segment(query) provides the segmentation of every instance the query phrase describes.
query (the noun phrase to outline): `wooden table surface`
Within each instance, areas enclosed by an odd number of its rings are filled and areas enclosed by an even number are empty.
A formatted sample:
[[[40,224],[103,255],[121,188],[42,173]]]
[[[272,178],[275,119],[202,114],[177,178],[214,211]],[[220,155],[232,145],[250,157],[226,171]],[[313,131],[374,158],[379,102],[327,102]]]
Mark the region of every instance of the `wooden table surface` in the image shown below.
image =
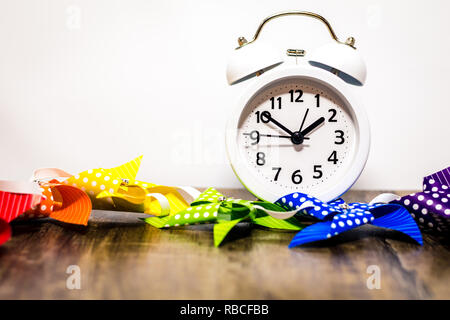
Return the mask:
[[[94,211],[87,227],[70,226],[48,220],[13,223],[13,238],[0,248],[0,299],[356,299],[450,299],[449,241],[424,234],[424,247],[420,246],[399,233],[370,226],[361,227],[320,244],[288,249],[288,245],[295,233],[255,228],[246,223],[239,224],[219,249],[213,246],[212,226],[204,225],[158,230],[136,218],[146,215],[132,213],[105,211]],[[66,288],[68,265],[79,265],[81,273],[81,290],[70,290]],[[369,290],[366,284],[369,275],[366,268],[371,265],[379,266],[381,276],[381,288]],[[380,192],[349,191],[344,197],[347,202],[368,201]],[[254,198],[246,190],[219,190],[228,196],[250,199]]]

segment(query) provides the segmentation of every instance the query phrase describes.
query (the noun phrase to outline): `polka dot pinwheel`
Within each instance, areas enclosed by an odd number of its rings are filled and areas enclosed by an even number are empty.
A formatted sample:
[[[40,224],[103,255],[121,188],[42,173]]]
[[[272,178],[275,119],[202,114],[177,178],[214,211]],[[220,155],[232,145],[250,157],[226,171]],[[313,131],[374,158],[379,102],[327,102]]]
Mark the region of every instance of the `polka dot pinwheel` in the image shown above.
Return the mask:
[[[64,185],[57,180],[51,180],[47,182],[30,182],[0,181],[0,245],[10,238],[11,232],[9,222],[14,220],[44,218],[48,217],[63,222],[73,224],[86,225],[90,215],[92,207],[91,202],[86,193],[76,187]]]
[[[383,204],[377,203],[373,204],[357,203],[353,203],[347,204],[341,199],[325,203],[311,196],[301,193],[292,193],[279,199],[276,203],[288,210],[296,209],[300,210],[299,214],[312,217],[320,221],[305,228],[294,237],[289,245],[290,248],[319,240],[324,240],[335,236],[341,233],[366,224],[371,224],[380,227],[396,230],[406,234],[420,244],[423,244],[422,237],[417,225],[406,209],[402,206],[394,204]]]
[[[418,224],[420,228],[427,232],[437,233],[443,235],[449,235],[450,227],[450,167],[432,174],[423,179],[423,191],[407,195],[402,197],[392,194],[382,194],[375,198],[372,202],[381,202],[402,205],[407,209]]]
[[[117,193],[125,181],[134,180],[141,164],[142,156],[140,156],[120,166],[108,169],[100,168],[87,170],[75,175],[71,176],[63,182],[66,184],[79,188],[88,194],[92,202],[94,210],[95,209],[115,210],[114,204],[111,198],[106,197],[102,198],[96,198],[101,192],[106,191],[112,194]]]
[[[274,218],[265,211],[283,212],[287,211],[281,207],[272,203],[260,201],[250,201],[230,198],[226,198],[214,188],[208,188],[192,203],[190,207],[173,215],[162,217],[150,217],[143,220],[156,228],[165,228],[207,223],[214,223],[214,244],[216,247],[220,245],[226,236],[239,222],[248,221],[256,225],[274,229],[295,230],[301,230],[304,226],[294,217],[290,217],[284,220]]]
[[[181,189],[193,197],[199,194],[199,192],[190,188],[179,188],[163,186],[141,181],[135,179],[142,160],[142,155],[120,166],[108,169],[100,168],[87,170],[75,175],[64,181],[65,184],[77,187],[86,192],[90,197],[94,209],[110,210],[147,213],[159,216],[177,212],[183,210],[189,206],[184,197],[178,190]]]

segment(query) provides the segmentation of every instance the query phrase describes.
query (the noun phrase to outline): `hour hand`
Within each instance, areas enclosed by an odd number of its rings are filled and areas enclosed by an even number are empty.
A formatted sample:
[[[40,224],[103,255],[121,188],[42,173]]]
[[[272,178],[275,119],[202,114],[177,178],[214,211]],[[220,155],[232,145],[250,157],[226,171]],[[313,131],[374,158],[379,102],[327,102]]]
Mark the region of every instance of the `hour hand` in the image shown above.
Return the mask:
[[[310,125],[307,127],[302,131],[299,133],[303,136],[305,136],[311,132],[317,127],[321,125],[325,120],[325,119],[323,116],[315,121]]]

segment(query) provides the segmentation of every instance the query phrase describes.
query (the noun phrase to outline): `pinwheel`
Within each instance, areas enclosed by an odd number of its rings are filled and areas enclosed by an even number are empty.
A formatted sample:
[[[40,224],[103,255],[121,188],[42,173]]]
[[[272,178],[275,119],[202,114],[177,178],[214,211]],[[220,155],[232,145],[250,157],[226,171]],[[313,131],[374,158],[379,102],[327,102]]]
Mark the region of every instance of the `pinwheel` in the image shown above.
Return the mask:
[[[248,221],[256,225],[269,228],[291,230],[301,230],[304,226],[294,217],[290,217],[284,220],[274,218],[267,213],[270,212],[286,212],[283,208],[275,204],[262,201],[250,201],[230,198],[226,198],[214,188],[208,188],[186,209],[174,215],[170,215],[165,217],[153,217],[145,218],[144,221],[157,228],[165,228],[183,226],[204,223],[214,223],[214,244],[216,247],[220,245],[226,236],[239,222]]]
[[[87,170],[73,176],[60,170],[60,177],[65,176],[70,177],[63,183],[77,187],[84,191],[90,196],[94,209],[112,210],[147,213],[159,216],[162,215],[174,214],[188,207],[189,205],[179,190],[194,198],[199,195],[198,191],[190,187],[169,187],[141,181],[135,179],[141,163],[142,155],[120,166],[108,169],[100,168]]]
[[[61,170],[60,169],[61,174],[58,176],[69,176],[63,183],[79,188],[87,193],[92,201],[93,207],[95,209],[115,210],[116,208],[112,200],[106,197],[97,198],[98,195],[104,191],[107,191],[112,194],[116,193],[125,184],[129,181],[135,179],[142,159],[142,155],[120,166],[108,169],[101,168],[91,169],[87,170],[75,175],[68,174]]]
[[[432,174],[423,179],[423,191],[411,194],[401,197],[394,194],[381,194],[374,199],[371,203],[389,203],[402,205],[408,210],[421,228],[425,231],[436,232],[440,234],[448,234],[450,229],[450,167]]]
[[[395,204],[386,204],[376,203],[372,204],[358,203],[359,202],[347,204],[341,199],[326,203],[323,202],[318,199],[303,193],[292,193],[279,199],[276,203],[287,210],[298,210],[299,215],[310,216],[320,221],[305,228],[294,237],[289,245],[290,248],[319,240],[324,240],[330,238],[354,228],[367,224],[399,231],[407,235],[422,245],[423,243],[422,237],[418,227],[414,220],[409,213],[403,206]]]
[[[64,185],[57,180],[53,180],[46,182],[30,182],[0,181],[0,245],[11,237],[11,229],[8,223],[15,219],[29,219],[49,217],[66,223],[75,224],[86,225],[91,212],[91,202],[86,193],[76,187]]]

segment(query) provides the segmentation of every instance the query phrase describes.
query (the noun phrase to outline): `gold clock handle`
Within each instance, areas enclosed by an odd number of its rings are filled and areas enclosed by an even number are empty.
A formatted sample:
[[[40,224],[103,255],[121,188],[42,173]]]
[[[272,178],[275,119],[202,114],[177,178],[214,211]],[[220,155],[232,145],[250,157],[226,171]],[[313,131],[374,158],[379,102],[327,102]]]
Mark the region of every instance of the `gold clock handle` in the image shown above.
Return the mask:
[[[318,20],[325,24],[331,36],[335,41],[339,43],[348,45],[354,48],[355,39],[352,37],[347,38],[346,42],[341,42],[337,37],[329,22],[325,18],[318,14],[310,12],[304,11],[287,11],[285,12],[281,12],[268,17],[263,20],[259,26],[252,40],[248,41],[243,37],[239,37],[238,39],[239,47],[235,48],[238,49],[255,41],[256,41],[259,35],[265,24],[271,20],[284,16],[297,15],[307,16]]]

